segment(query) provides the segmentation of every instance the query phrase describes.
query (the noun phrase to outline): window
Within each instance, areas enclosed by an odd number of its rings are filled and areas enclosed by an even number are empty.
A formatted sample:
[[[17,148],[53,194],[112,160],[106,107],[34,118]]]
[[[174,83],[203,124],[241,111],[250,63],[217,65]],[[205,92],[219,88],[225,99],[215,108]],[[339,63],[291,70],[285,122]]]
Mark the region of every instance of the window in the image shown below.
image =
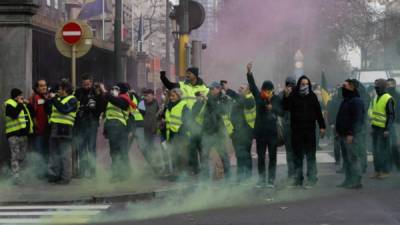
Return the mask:
[[[51,6],[51,0],[46,0],[46,4],[47,6]]]
[[[59,0],[54,0],[54,8],[57,9],[59,8]]]

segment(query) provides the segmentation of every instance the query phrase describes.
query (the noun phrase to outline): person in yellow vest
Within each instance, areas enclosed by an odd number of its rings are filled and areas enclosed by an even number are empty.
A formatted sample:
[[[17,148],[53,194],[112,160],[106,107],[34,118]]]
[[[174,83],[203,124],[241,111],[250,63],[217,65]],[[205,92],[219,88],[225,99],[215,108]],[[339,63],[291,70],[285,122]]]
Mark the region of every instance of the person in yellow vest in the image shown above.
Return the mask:
[[[201,144],[202,148],[201,153],[201,170],[202,176],[207,177],[210,175],[209,170],[209,160],[210,152],[213,148],[218,154],[221,159],[223,166],[225,179],[230,177],[230,162],[226,147],[226,140],[233,134],[233,126],[229,118],[230,116],[230,105],[232,101],[228,96],[223,94],[221,86],[219,82],[213,82],[210,86],[210,93],[200,101],[197,101],[192,110],[193,116],[198,123],[201,124]]]
[[[5,109],[5,118],[6,122],[5,127],[5,131],[9,146],[11,154],[11,171],[13,176],[13,180],[14,184],[19,184],[20,180],[20,174],[21,170],[25,163],[27,150],[28,146],[28,136],[33,133],[33,123],[30,111],[27,107],[27,101],[23,98],[21,90],[15,88],[11,90],[11,98],[5,101],[4,105]]]
[[[180,173],[184,172],[188,167],[188,151],[186,147],[187,141],[186,137],[187,133],[187,122],[189,119],[189,111],[186,105],[186,102],[181,99],[182,93],[180,89],[174,88],[169,93],[169,101],[166,107],[165,113],[166,133],[167,142],[173,150],[173,166],[174,172]]]
[[[73,128],[78,108],[78,101],[73,94],[73,87],[67,80],[63,80],[59,85],[58,94],[51,93],[51,100],[48,102],[51,110],[49,121],[50,125],[50,143],[48,176],[49,182],[54,182],[58,184],[67,184],[70,182],[72,174],[72,146]]]
[[[232,108],[231,116],[231,120],[234,127],[232,137],[233,145],[235,150],[237,161],[237,174],[238,182],[244,181],[247,179],[251,178],[252,170],[252,165],[251,150],[253,138],[253,129],[255,124],[256,114],[256,109],[254,97],[251,93],[248,85],[241,85],[239,91],[239,96],[235,98],[235,102]]]
[[[135,139],[138,141],[139,137],[138,133],[143,131],[143,120],[144,120],[143,116],[139,110],[138,106],[134,110],[132,107],[129,109],[128,128],[129,132],[128,139],[128,147],[129,149],[132,145]],[[137,106],[140,105],[139,104],[139,100],[138,102],[139,97],[135,91],[135,90],[131,89],[127,92],[132,102]]]
[[[130,175],[130,167],[128,143],[128,121],[130,106],[135,110],[136,106],[131,100],[127,93],[129,89],[127,83],[119,83],[111,89],[110,93],[106,97],[107,101],[108,101],[105,114],[105,119],[104,130],[106,138],[109,140],[110,152],[112,163],[112,180],[119,181],[126,180]]]
[[[187,102],[187,107],[191,110],[193,106],[197,100],[196,96],[207,96],[209,92],[209,89],[202,79],[199,76],[199,69],[195,67],[187,68],[185,80],[180,82],[176,83],[169,81],[165,74],[165,71],[161,71],[160,78],[165,87],[169,90],[176,88],[180,88],[183,94],[181,99]],[[201,130],[200,129],[199,124],[190,125],[194,130],[192,130],[190,135],[189,158],[189,164],[194,174],[198,174],[200,171],[199,159],[198,157],[201,153],[201,134],[195,130]],[[194,121],[194,118],[191,119]]]
[[[383,79],[379,79],[375,81],[375,88],[377,96],[372,100],[368,114],[369,114],[372,127],[373,155],[374,168],[375,172],[369,177],[376,180],[376,178],[381,179],[385,178],[389,176],[391,159],[390,146],[390,132],[389,132],[393,125],[395,117],[395,102],[392,96],[387,93],[387,81]]]

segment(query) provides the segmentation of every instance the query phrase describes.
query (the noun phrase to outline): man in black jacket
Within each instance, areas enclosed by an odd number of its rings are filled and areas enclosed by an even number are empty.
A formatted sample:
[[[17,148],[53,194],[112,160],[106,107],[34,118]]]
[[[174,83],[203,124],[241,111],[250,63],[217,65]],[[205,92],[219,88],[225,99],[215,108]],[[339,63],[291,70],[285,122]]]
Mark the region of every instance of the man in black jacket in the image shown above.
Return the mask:
[[[84,177],[82,176],[92,177],[95,175],[96,157],[96,148],[97,132],[101,113],[105,111],[105,100],[104,96],[97,94],[93,86],[93,81],[89,74],[83,74],[81,80],[81,88],[77,89],[75,93],[75,96],[79,102],[79,107],[75,124],[75,137],[77,145],[77,152],[76,161],[78,168],[78,177]]]
[[[342,95],[344,99],[341,104],[336,119],[336,133],[338,134],[343,155],[345,174],[345,180],[339,187],[354,189],[358,189],[362,187],[361,181],[362,173],[362,151],[361,146],[362,136],[361,136],[363,127],[365,111],[364,113],[364,104],[357,90],[357,81],[348,79],[344,83],[342,89]]]
[[[257,185],[262,186],[266,184],[266,170],[265,166],[266,148],[268,147],[269,164],[268,167],[268,187],[273,188],[275,179],[277,162],[277,151],[278,143],[277,122],[278,116],[282,114],[281,100],[274,93],[274,84],[270,81],[264,81],[260,91],[257,87],[252,72],[252,63],[247,64],[247,77],[250,89],[255,99],[256,107],[256,119],[254,131],[254,136],[256,140],[258,160],[259,184]]]
[[[294,152],[296,176],[293,186],[303,186],[303,161],[304,155],[306,155],[307,165],[307,175],[308,181],[305,186],[306,188],[310,188],[316,184],[317,180],[316,151],[316,135],[315,130],[317,121],[320,129],[320,136],[323,137],[325,133],[325,123],[319,102],[317,97],[312,90],[311,82],[307,76],[301,76],[298,81],[296,87],[293,91],[289,88],[285,88],[285,96],[283,102],[283,108],[291,113],[292,143]]]

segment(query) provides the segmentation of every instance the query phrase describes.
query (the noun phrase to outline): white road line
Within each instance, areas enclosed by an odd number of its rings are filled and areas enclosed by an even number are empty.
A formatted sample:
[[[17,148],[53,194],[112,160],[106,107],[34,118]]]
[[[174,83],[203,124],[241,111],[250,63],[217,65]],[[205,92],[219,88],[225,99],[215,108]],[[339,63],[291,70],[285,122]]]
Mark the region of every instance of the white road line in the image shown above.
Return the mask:
[[[85,224],[89,222],[91,218],[99,214],[109,208],[112,205],[104,204],[94,204],[90,205],[33,205],[29,206],[25,205],[17,206],[0,206],[0,224]]]
[[[107,209],[111,206],[109,205],[33,205],[31,206],[0,206],[0,211],[3,210],[31,210],[50,209],[71,210],[102,210]]]
[[[85,224],[89,222],[89,218],[74,218],[68,217],[70,218],[53,218],[48,219],[44,218],[37,218],[33,219],[29,218],[18,219],[20,218],[15,219],[9,218],[11,219],[0,219],[0,224],[15,224],[13,225],[20,224]]]
[[[4,212],[0,212],[0,217],[9,216],[93,216],[98,214],[102,211],[98,210],[88,210],[90,211],[84,210],[86,211],[24,211],[16,211]]]

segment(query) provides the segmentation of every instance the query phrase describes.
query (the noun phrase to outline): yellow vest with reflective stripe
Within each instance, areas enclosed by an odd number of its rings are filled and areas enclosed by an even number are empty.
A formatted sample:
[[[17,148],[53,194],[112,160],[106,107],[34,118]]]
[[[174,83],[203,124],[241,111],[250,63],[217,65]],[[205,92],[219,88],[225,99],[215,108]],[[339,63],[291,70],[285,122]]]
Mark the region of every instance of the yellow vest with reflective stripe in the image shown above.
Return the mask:
[[[222,118],[227,132],[230,136],[232,134],[234,129],[233,125],[230,120],[228,115],[223,115]]]
[[[254,107],[250,109],[244,109],[244,113],[245,119],[248,124],[251,128],[254,128],[255,124],[256,116],[256,107],[254,103]],[[245,95],[246,99],[252,99],[253,103],[255,101],[254,98],[255,97],[251,94]]]
[[[17,119],[13,119],[10,117],[6,116],[6,134],[7,134],[21,130],[26,128],[28,121],[26,119],[27,116],[30,123],[29,132],[31,135],[33,132],[33,122],[30,113],[25,104],[23,104],[24,110],[21,111]],[[5,108],[8,104],[14,108],[18,107],[18,103],[13,99],[8,99],[4,104]],[[27,112],[27,115],[25,115],[25,111]]]
[[[62,124],[72,126],[74,126],[76,115],[76,111],[71,112],[66,114],[59,112],[55,106],[53,104],[52,109],[52,111],[49,122],[51,123],[58,124]],[[65,105],[67,103],[72,99],[75,99],[75,96],[71,95],[68,96],[61,100],[61,104]],[[60,97],[57,98],[60,99]]]
[[[123,110],[110,102],[107,104],[106,113],[106,121],[109,120],[117,120],[121,122],[124,126],[127,126],[127,122],[129,114],[129,111],[127,111]]]
[[[143,116],[140,112],[138,108],[134,109],[133,110],[131,106],[130,109],[130,116],[131,114],[134,118],[136,122],[142,121],[144,120]],[[138,107],[138,101],[134,95],[132,96],[132,100]]]
[[[180,83],[179,81],[180,87],[180,88],[183,94],[182,99],[183,100],[185,101],[188,108],[191,110],[196,101],[196,96],[194,95],[198,92],[199,92],[206,96],[208,94],[209,90],[209,88],[205,85],[197,85],[193,86],[182,81]]]
[[[230,120],[230,116],[228,115],[223,115],[222,117],[224,124],[225,127],[228,134],[231,135],[233,132],[234,128],[232,122]],[[206,103],[205,102],[201,110],[197,116],[196,115],[195,121],[200,125],[202,125],[204,121],[204,117],[206,105]]]
[[[385,128],[386,126],[387,119],[386,108],[388,102],[392,97],[391,95],[386,93],[387,94],[382,95],[379,99],[376,96],[372,103],[369,114],[371,118],[371,124],[377,127]]]
[[[186,104],[186,102],[181,100],[179,103],[174,106],[171,110],[167,109],[165,117],[166,126],[167,130],[167,140],[169,140],[170,133],[171,131],[175,133],[177,133],[180,129],[183,123],[182,119],[183,109],[185,108]]]

